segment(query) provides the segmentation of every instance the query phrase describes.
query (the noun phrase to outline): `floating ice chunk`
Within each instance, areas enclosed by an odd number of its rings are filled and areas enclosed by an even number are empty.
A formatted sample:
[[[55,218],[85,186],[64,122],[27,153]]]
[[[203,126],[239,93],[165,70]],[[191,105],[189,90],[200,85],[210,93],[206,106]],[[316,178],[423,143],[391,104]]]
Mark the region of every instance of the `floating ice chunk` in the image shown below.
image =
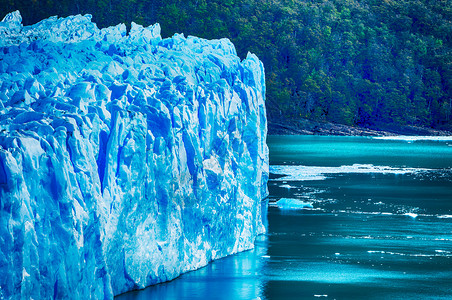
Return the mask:
[[[318,180],[323,180],[328,177],[325,175],[342,174],[349,174],[353,173],[360,174],[405,174],[416,173],[430,170],[431,169],[419,168],[396,168],[388,166],[377,166],[370,164],[355,164],[351,165],[345,165],[338,167],[322,167],[314,166],[292,165],[274,165],[270,166],[270,173],[281,175],[287,175],[272,180],[279,181],[295,181]]]
[[[452,136],[406,136],[400,135],[402,136],[388,136],[376,137],[372,137],[373,139],[390,140],[397,140],[410,142],[417,141],[452,141]]]
[[[284,184],[279,186],[282,188],[290,189],[297,188],[288,184]]]
[[[452,218],[452,215],[438,215],[437,218],[445,219],[450,218]]]
[[[289,198],[281,198],[280,200],[276,202],[277,206],[281,209],[300,209],[313,208],[312,203],[302,201],[297,199]]]
[[[414,219],[418,217],[418,214],[412,213],[405,213],[404,215],[408,216]]]

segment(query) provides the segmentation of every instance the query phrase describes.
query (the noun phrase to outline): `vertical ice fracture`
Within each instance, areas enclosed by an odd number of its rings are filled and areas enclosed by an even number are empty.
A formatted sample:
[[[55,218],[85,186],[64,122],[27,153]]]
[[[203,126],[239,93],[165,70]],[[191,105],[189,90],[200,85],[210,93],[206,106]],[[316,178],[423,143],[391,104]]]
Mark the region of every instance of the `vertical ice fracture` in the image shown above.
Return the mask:
[[[22,26],[19,11],[7,15],[0,25],[0,298],[25,299],[69,298],[74,299],[110,299],[116,294],[175,278],[181,273],[204,266],[211,260],[251,248],[256,236],[264,231],[260,213],[260,201],[267,195],[268,155],[266,140],[265,86],[263,65],[253,53],[241,62],[230,40],[207,40],[178,34],[162,40],[158,24],[146,28],[133,23],[129,32],[123,24],[99,30],[88,15],[63,18],[52,17],[31,26]]]

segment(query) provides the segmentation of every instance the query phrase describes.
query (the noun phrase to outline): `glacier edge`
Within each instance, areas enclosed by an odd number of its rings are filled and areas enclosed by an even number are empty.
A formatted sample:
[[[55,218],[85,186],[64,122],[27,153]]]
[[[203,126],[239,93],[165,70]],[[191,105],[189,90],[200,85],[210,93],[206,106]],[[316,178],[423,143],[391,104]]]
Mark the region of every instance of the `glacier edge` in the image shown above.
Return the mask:
[[[249,54],[242,62],[228,39],[208,40],[178,34],[162,40],[158,23],[147,28],[133,23],[128,35],[123,24],[99,30],[89,15],[63,18],[52,17],[30,26],[22,26],[19,11],[6,15],[0,24],[0,295],[12,299],[43,298],[112,298],[118,294],[175,278],[183,272],[204,266],[211,260],[252,248],[255,237],[264,232],[260,212],[260,201],[267,196],[268,152],[266,141],[265,89],[264,67],[255,55]]]

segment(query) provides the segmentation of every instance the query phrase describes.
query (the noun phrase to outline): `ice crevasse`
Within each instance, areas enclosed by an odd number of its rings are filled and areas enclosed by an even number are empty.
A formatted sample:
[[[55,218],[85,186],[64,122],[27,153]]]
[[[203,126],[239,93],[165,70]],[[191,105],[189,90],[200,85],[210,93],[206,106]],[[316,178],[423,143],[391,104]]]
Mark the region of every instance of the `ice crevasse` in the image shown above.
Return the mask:
[[[145,27],[132,23],[129,33],[123,24],[99,30],[88,14],[62,18],[52,17],[30,26],[23,26],[19,11],[7,15],[0,25],[0,298],[13,299],[85,298],[110,299],[117,294],[175,278],[181,273],[204,266],[211,260],[252,248],[255,237],[264,231],[260,213],[260,201],[267,195],[268,151],[266,144],[265,86],[263,65],[253,53],[241,61],[229,39],[207,40],[178,34],[166,39],[161,38],[159,24]]]

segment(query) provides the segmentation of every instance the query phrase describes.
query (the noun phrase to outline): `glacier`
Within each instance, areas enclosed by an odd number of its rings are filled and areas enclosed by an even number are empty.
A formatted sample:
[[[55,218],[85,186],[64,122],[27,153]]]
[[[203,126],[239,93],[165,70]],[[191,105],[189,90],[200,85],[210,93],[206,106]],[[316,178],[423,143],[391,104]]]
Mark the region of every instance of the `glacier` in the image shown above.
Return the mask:
[[[23,26],[20,12],[7,14],[0,24],[0,299],[110,299],[121,293],[172,279],[184,272],[202,267],[212,260],[252,248],[255,237],[265,231],[261,217],[261,200],[267,196],[268,150],[266,143],[265,83],[263,65],[255,55],[249,53],[244,61],[238,57],[233,44],[228,39],[210,40],[177,34],[170,38],[161,38],[159,24],[146,27],[133,23],[129,31],[124,24],[99,30],[89,15],[77,15],[64,18],[52,17],[30,26]]]

